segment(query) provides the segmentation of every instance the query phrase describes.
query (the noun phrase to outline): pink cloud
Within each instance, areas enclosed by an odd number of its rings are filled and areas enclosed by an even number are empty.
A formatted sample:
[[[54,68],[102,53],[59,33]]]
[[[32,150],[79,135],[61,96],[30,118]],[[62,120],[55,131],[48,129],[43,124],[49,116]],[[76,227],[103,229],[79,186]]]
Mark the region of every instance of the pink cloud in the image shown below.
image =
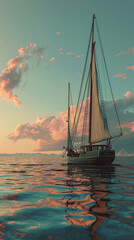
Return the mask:
[[[123,128],[128,128],[130,132],[134,132],[134,120],[133,122],[125,123],[120,126]]]
[[[61,112],[58,116],[42,117],[44,118],[38,117],[36,121],[28,123],[23,124],[19,124],[13,132],[9,134],[8,138],[13,141],[15,142],[21,139],[27,139],[34,142],[36,151],[61,150],[63,145],[66,145],[67,139],[67,121],[66,123],[68,111]],[[130,132],[132,135],[134,132],[134,128],[133,113],[130,108],[130,112],[128,108],[133,106],[134,101],[134,97],[130,95],[132,93],[128,91],[125,95],[125,100],[117,100],[116,103],[119,110],[119,112],[121,116],[121,122],[124,121],[124,122],[121,126],[123,129],[125,133],[124,135],[129,136]],[[77,136],[80,137],[82,132],[84,115],[85,101],[83,104],[84,108],[82,110],[79,121],[77,132]],[[109,101],[106,106],[107,111],[111,114],[113,105]],[[70,111],[71,113],[76,111],[76,106],[71,106]],[[113,115],[109,115],[111,116],[111,124],[114,120],[113,121],[114,116]],[[125,108],[124,109],[123,102],[126,101],[127,103]],[[71,123],[73,122],[72,113],[71,118]],[[127,131],[124,129],[126,128],[130,129]],[[129,119],[129,122],[127,122],[127,119]],[[87,121],[87,127],[89,123]]]
[[[31,123],[20,124],[18,125],[13,133],[9,134],[8,138],[13,141],[17,141],[20,139],[26,139],[24,138],[31,140],[35,142],[35,150],[38,151],[53,150],[57,150],[61,149],[63,145],[66,145],[67,137],[67,121],[66,123],[68,111],[65,111],[60,113],[57,117],[52,116],[50,117],[46,117],[42,118],[38,117],[36,121]],[[83,110],[80,117],[80,120],[78,126],[78,130],[77,132],[78,136],[81,136],[83,126],[83,122],[84,112]],[[71,109],[70,107],[71,112],[75,112],[76,106],[71,106]],[[85,101],[84,104],[85,106]],[[72,120],[72,115],[71,118]]]
[[[32,49],[36,48],[36,43],[34,43],[32,47]]]
[[[120,53],[116,54],[116,56],[125,55],[129,55],[130,54],[134,55],[134,47],[132,47],[127,50],[129,51],[122,52],[118,52]]]
[[[116,152],[116,156],[134,156],[134,153],[129,153],[123,149],[121,149],[117,154]]]
[[[13,59],[13,58],[9,60],[7,64],[9,70],[10,69],[14,69],[17,65],[18,64],[22,62],[22,57],[15,56],[17,57]],[[4,74],[5,69],[2,71]],[[7,72],[7,69],[6,70]]]
[[[72,55],[72,52],[68,52],[68,53],[65,54],[67,55]]]
[[[126,99],[129,99],[132,94],[132,92],[128,91],[124,94],[124,95]]]
[[[132,96],[132,92],[128,91],[124,94],[124,97],[123,106],[125,106],[130,104],[134,102],[134,96]]]
[[[1,96],[2,100],[6,100],[7,102],[11,101],[14,105],[19,106],[23,104],[18,100],[18,99],[17,95],[14,95],[12,91],[15,88],[19,86],[21,79],[22,74],[22,70],[20,67],[18,71],[17,68],[17,64],[21,63],[22,61],[22,59],[18,57],[14,58],[16,59],[10,59],[7,64],[7,68],[5,69],[3,69],[2,74],[0,76],[0,98]]]
[[[79,58],[85,55],[83,54],[79,54],[81,55],[77,55],[76,58]]]
[[[51,62],[55,60],[54,56],[53,59],[52,57],[49,61]]]
[[[20,70],[21,69],[23,68],[23,64],[22,62],[19,66]]]
[[[6,100],[8,102],[12,102],[15,106],[19,106],[22,105],[22,102],[18,100],[18,96],[15,94],[13,92],[14,89],[19,87],[22,80],[22,77],[24,73],[28,70],[28,66],[27,64],[30,58],[32,57],[39,56],[40,58],[44,57],[42,56],[44,48],[36,48],[36,46],[33,48],[31,45],[31,49],[29,49],[28,45],[25,49],[23,48],[18,49],[19,55],[21,56],[16,56],[15,58],[11,58],[7,63],[7,68],[3,69],[2,73],[0,76],[0,96],[2,100]],[[30,50],[31,50],[31,53],[27,54],[27,52]]]
[[[65,140],[67,133],[67,125],[66,121],[67,117],[67,112],[66,112],[56,117],[50,117],[38,118],[36,122],[32,123],[20,124],[16,127],[15,131],[8,136],[11,140],[15,141],[26,138],[35,142],[36,147],[35,150],[37,150],[41,151],[45,149],[57,148],[57,145],[61,142]],[[64,131],[64,135],[63,133]]]
[[[29,45],[32,49],[36,48],[36,43],[32,44],[31,42]]]
[[[123,73],[121,74],[121,73],[113,76],[115,79],[116,77],[126,79],[126,74]]]
[[[19,55],[21,56],[25,56],[26,52],[30,49],[29,48],[27,45],[26,49],[22,48],[18,49]]]
[[[56,35],[61,35],[61,32],[56,32]]]
[[[128,52],[119,52],[119,53],[115,55],[117,56],[124,55],[128,55]]]
[[[126,69],[129,70],[133,70],[134,72],[134,65],[132,66],[127,66]]]

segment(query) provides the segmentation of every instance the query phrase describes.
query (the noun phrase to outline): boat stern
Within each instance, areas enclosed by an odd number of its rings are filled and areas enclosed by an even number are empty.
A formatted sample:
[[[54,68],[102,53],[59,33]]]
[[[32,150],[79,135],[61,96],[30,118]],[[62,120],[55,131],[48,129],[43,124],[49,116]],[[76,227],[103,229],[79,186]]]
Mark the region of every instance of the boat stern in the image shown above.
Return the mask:
[[[108,164],[109,162],[109,164],[113,162],[115,157],[115,150],[108,149],[106,150],[100,150],[99,153],[99,161],[97,162],[103,163],[101,162],[106,163]]]

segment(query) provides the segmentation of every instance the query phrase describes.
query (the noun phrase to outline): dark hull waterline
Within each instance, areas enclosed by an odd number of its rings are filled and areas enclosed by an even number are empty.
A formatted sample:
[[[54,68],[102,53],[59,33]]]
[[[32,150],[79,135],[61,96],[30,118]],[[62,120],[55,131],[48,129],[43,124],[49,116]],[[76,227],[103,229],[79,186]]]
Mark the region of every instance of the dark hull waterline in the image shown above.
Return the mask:
[[[114,150],[106,151],[101,151],[97,150],[99,151],[94,151],[86,153],[81,153],[79,157],[68,157],[68,164],[75,164],[80,165],[78,164],[83,165],[87,164],[91,165],[89,164],[102,165],[107,165],[111,164],[114,160],[115,156],[115,152]]]

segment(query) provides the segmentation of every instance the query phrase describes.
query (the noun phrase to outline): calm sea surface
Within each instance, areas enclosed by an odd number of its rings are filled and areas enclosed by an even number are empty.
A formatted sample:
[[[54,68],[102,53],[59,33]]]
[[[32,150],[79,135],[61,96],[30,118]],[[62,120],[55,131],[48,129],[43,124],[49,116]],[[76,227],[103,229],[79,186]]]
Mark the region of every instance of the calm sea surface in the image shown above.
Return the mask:
[[[9,157],[1,156],[0,161],[0,240],[24,239],[51,240],[88,240],[92,239],[99,240],[125,240],[134,239],[134,158],[130,157],[116,158],[113,165],[109,167],[81,166],[68,166],[65,159],[60,157],[28,156]]]

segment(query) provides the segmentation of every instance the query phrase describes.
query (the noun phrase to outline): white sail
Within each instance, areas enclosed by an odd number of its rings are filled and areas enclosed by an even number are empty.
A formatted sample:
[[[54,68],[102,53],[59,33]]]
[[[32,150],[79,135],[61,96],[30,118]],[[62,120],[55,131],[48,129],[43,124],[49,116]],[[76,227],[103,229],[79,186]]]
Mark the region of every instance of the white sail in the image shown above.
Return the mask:
[[[92,101],[91,110],[91,137],[90,141],[91,143],[96,142],[102,139],[106,139],[111,136],[110,135],[108,129],[107,124],[104,123],[104,121],[100,107],[99,102],[99,100],[97,88],[96,68],[95,67],[95,57],[93,53],[92,64],[92,77],[92,99],[89,100]]]

